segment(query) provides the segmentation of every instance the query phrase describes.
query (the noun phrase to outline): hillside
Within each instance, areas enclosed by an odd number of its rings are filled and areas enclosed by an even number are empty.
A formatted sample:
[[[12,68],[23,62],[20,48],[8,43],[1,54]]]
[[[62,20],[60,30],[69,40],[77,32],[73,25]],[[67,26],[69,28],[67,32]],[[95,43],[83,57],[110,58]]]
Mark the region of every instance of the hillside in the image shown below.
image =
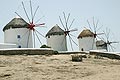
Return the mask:
[[[120,78],[120,61],[118,60],[113,60],[105,58],[106,59],[101,59],[87,58],[83,59],[83,62],[72,62],[71,59],[71,55],[46,55],[48,56],[42,55],[14,55],[8,56],[0,55],[0,80],[119,80]]]

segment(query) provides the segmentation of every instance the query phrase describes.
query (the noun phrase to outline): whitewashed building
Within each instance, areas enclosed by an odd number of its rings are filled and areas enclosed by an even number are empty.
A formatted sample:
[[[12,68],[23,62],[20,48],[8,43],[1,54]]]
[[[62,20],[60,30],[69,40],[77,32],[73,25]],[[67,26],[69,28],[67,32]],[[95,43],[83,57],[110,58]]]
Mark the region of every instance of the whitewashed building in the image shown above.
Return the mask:
[[[13,44],[14,44],[18,45],[15,47],[20,48],[33,48],[32,35],[32,30],[29,30],[28,26],[29,28],[29,25],[26,21],[21,18],[15,18],[13,19],[3,28],[4,34],[4,42],[6,45],[9,44],[8,48],[9,47],[12,48]],[[10,45],[11,44],[11,47]]]
[[[79,45],[79,50],[82,51],[87,51],[96,49],[96,44],[94,36],[94,33],[92,32],[88,29],[84,29],[79,35],[78,37]]]
[[[57,24],[53,27],[52,26],[52,30],[51,28],[46,35],[47,41],[47,45],[54,49],[54,50],[59,51],[67,51],[67,46],[66,37],[64,33],[64,29],[63,31]]]

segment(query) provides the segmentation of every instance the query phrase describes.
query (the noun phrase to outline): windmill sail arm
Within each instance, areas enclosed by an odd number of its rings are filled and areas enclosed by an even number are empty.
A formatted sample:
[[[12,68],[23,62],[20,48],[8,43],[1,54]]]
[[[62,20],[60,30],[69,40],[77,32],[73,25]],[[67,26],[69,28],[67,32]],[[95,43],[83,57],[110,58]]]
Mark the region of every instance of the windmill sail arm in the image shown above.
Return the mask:
[[[71,29],[70,32],[77,31],[79,30],[76,28],[75,29]]]
[[[105,33],[97,33],[97,35],[101,35]]]
[[[109,42],[112,43],[120,43],[116,41],[111,41],[113,42]]]
[[[38,26],[44,27],[45,25],[45,23],[41,23],[39,24],[35,24],[35,27],[40,27]]]

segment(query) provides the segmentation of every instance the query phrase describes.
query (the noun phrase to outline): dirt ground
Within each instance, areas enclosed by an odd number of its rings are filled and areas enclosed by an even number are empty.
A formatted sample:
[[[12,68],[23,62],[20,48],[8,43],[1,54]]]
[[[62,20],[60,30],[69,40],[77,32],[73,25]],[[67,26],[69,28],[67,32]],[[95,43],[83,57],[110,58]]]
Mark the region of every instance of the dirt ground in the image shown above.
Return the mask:
[[[16,55],[8,56],[0,55],[0,80],[120,80],[120,61],[118,60],[113,60],[105,58],[106,59],[101,59],[87,58],[83,59],[83,62],[72,62],[71,59],[71,55],[53,55],[49,56],[41,55]]]

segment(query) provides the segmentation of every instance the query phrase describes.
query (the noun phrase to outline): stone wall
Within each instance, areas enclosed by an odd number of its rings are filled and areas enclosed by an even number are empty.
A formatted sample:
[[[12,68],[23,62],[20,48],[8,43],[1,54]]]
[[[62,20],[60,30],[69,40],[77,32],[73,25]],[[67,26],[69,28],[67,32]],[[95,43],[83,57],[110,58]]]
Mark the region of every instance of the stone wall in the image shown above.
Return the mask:
[[[98,56],[105,57],[112,59],[116,59],[120,60],[120,54],[116,53],[103,52],[90,52],[90,55],[94,55]]]
[[[23,54],[32,55],[40,55],[53,54],[53,50],[45,49],[8,49],[2,50],[1,48],[0,53],[0,55],[25,55]]]

